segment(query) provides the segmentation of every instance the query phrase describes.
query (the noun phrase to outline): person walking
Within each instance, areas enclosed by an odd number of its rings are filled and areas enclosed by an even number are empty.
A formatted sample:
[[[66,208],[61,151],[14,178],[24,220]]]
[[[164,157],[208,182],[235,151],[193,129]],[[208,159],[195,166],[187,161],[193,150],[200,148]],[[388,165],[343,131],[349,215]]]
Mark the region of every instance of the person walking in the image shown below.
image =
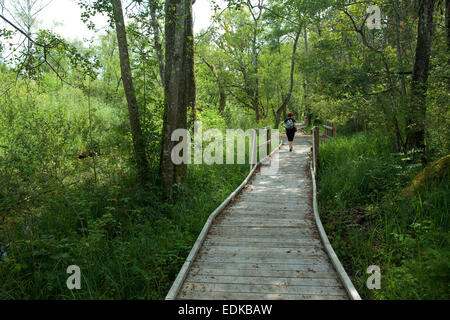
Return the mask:
[[[295,119],[293,118],[293,114],[294,113],[290,112],[287,114],[288,118],[283,121],[281,125],[285,128],[290,150],[291,153],[293,149],[293,143],[296,131],[297,131],[297,129],[295,125]]]

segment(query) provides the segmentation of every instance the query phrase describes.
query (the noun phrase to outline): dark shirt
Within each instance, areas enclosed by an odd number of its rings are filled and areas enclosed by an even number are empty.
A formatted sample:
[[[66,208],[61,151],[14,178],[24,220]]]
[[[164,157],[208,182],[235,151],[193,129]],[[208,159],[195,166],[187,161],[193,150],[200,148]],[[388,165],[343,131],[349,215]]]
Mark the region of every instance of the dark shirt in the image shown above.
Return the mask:
[[[290,129],[285,129],[288,130],[294,130],[296,121],[294,118],[288,118],[284,120],[284,124],[286,125],[287,120],[290,119],[294,122],[294,128]]]

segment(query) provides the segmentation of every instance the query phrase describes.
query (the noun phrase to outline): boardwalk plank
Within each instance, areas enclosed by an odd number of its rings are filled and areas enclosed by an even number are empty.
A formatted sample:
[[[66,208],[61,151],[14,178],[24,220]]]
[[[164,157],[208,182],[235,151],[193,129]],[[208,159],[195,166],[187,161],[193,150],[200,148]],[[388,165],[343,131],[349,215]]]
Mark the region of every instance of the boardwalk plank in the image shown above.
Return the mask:
[[[306,269],[306,267],[303,271],[297,270],[287,270],[289,271],[271,269],[267,270],[261,270],[256,268],[250,269],[232,269],[218,268],[196,267],[192,268],[191,275],[214,276],[222,276],[245,277],[262,277],[285,278],[295,278],[332,279],[336,279],[336,274],[332,270],[327,272],[323,270],[316,271],[312,269]]]
[[[297,237],[301,235],[314,235],[317,231],[314,229],[309,229],[305,228],[301,229],[294,227],[256,227],[234,226],[227,226],[215,225],[210,230],[210,235],[226,235],[231,236],[244,235],[247,237],[260,237],[264,238],[273,237],[280,237],[281,239],[286,238]]]
[[[179,299],[184,300],[347,300],[348,296],[342,295],[325,296],[317,295],[306,295],[278,293],[259,294],[257,293],[242,293],[220,292],[183,292],[179,294]]]
[[[257,222],[260,221],[265,221],[269,219],[274,220],[279,220],[279,222],[283,222],[283,220],[307,220],[313,223],[313,216],[309,213],[282,214],[276,211],[269,211],[264,212],[256,213],[248,213],[232,211],[223,216],[224,221],[227,218],[235,218],[242,219],[242,221],[247,221],[245,220],[251,219]]]
[[[306,257],[327,257],[326,252],[319,246],[311,246],[313,247],[293,248],[287,248],[283,249],[281,248],[241,247],[203,247],[198,254],[207,255],[213,257],[250,257],[255,258],[259,257],[263,258],[268,257],[276,259],[283,259],[288,258],[290,259]]]
[[[275,219],[271,219],[267,218],[269,219],[264,219],[259,221],[255,220],[235,219],[224,219],[221,225],[223,227],[233,226],[252,227],[307,227],[311,227],[315,225],[312,221],[302,220],[298,220],[296,221],[292,220],[278,221],[278,223]]]
[[[182,287],[182,291],[186,293],[190,291],[196,292],[200,291],[205,293],[210,292],[220,292],[253,293],[277,294],[278,293],[313,295],[318,295],[331,296],[336,295],[340,296],[343,295],[343,287],[339,286],[333,287],[298,286],[292,286],[288,284],[271,285],[243,284],[213,283],[214,284],[206,283],[189,282],[187,280]]]
[[[310,256],[306,256],[301,258],[289,258],[285,257],[281,258],[263,257],[224,257],[214,256],[206,254],[199,254],[197,260],[200,261],[210,262],[229,263],[248,263],[257,264],[261,263],[270,264],[281,264],[304,265],[314,265],[319,264],[323,262],[323,257]]]
[[[303,239],[296,241],[291,239],[286,241],[279,241],[278,239],[274,239],[274,241],[268,241],[271,239],[267,239],[267,241],[263,241],[264,239],[260,241],[254,239],[244,238],[220,238],[218,237],[213,239],[209,238],[205,240],[204,246],[225,246],[240,247],[263,248],[290,248],[309,247],[313,246],[320,245],[319,241],[313,238],[309,239]]]
[[[327,278],[323,279],[311,278],[307,278],[265,277],[243,276],[210,275],[210,276],[195,274],[191,273],[186,280],[187,282],[198,283],[204,283],[213,284],[217,283],[222,284],[232,284],[255,285],[263,285],[286,286],[301,286],[324,287],[341,287],[340,281],[336,278]]]
[[[303,272],[317,272],[315,273],[324,272],[335,272],[333,266],[327,262],[323,262],[319,264],[294,264],[272,263],[266,263],[232,262],[228,262],[225,264],[221,262],[207,261],[202,261],[196,260],[191,267],[196,268],[220,268],[226,270],[253,270],[264,271],[268,270],[287,271],[291,271],[292,273]]]

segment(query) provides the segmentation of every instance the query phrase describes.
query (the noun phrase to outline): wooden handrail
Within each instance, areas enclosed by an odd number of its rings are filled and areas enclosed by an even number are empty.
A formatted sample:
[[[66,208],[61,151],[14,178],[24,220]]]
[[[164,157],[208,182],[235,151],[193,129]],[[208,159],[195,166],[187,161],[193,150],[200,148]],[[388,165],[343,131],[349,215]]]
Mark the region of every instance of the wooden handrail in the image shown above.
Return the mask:
[[[324,128],[325,134],[327,137],[331,137],[335,138],[336,136],[336,122],[331,122],[327,120],[326,119],[323,126]]]
[[[347,293],[351,300],[361,300],[360,296],[346,272],[334,250],[329,240],[321,221],[318,209],[317,198],[317,193],[315,173],[314,172],[313,165],[311,162],[310,166],[313,189],[313,209],[314,217],[319,234],[326,251],[335,269],[338,274]]]
[[[252,171],[254,166],[256,166],[257,153],[261,147],[266,146],[266,153],[265,157],[271,153],[271,145],[272,147],[271,140],[271,127],[263,127],[265,128],[261,128],[255,129],[255,132],[262,129],[267,130],[266,133],[266,141],[261,144],[257,145],[256,144],[257,138],[257,134],[255,134],[255,138],[253,140],[253,135],[252,137],[250,155],[250,171]],[[256,155],[256,159],[254,159],[255,153]]]
[[[319,139],[320,141],[319,127],[314,126],[312,129],[313,144],[312,151],[313,165],[313,169],[314,175],[317,175],[317,171],[319,159]]]
[[[320,135],[319,128],[317,127],[313,127],[312,129],[313,143],[312,151],[313,165],[313,170],[315,175],[317,175],[317,169],[319,165],[319,151]],[[332,123],[327,120],[325,120],[323,126],[325,130],[325,134],[328,138],[332,137],[335,138],[337,134],[336,131],[336,122],[332,122]]]

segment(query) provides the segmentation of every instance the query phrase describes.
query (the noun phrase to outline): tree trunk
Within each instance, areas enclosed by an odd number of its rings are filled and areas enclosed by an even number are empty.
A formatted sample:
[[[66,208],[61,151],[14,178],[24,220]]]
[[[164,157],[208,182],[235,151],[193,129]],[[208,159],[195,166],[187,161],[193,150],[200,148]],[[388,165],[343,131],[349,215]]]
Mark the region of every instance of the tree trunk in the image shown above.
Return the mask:
[[[199,56],[206,65],[207,65],[215,79],[218,88],[219,94],[219,106],[218,108],[219,114],[223,114],[224,111],[226,106],[227,96],[225,91],[225,87],[223,81],[217,72],[215,65],[212,64],[207,61],[203,56],[199,54]]]
[[[256,8],[251,4],[251,1],[247,1],[247,5],[250,11],[253,21],[254,28],[253,32],[252,45],[253,65],[253,69],[255,79],[254,86],[252,101],[252,106],[255,111],[255,119],[258,124],[260,117],[260,112],[259,91],[259,53],[257,39],[258,41],[258,35],[259,21],[262,16],[262,10],[261,6],[263,1],[260,1],[258,6],[259,10],[258,14],[252,9]]]
[[[446,33],[446,37],[447,49],[450,53],[450,0],[446,0],[445,5],[445,17]]]
[[[254,51],[254,56],[253,60],[254,70],[255,81],[254,88],[254,95],[252,100],[252,104],[255,111],[256,121],[258,123],[260,118],[260,114],[259,95],[259,78],[258,74],[259,70],[258,59],[258,53],[256,49]]]
[[[223,86],[219,85],[219,96],[220,94],[219,101],[219,114],[223,114],[224,111],[226,107],[227,97],[224,89]]]
[[[159,71],[161,80],[161,83],[164,84],[164,58],[163,51],[161,43],[159,25],[157,18],[157,6],[156,1],[152,0],[149,0],[150,13],[151,17],[151,25],[153,30],[154,38],[154,44],[157,55],[159,67]]]
[[[145,185],[148,177],[149,169],[149,164],[146,155],[145,147],[146,145],[144,137],[141,128],[137,102],[133,84],[132,75],[129,57],[127,39],[123,14],[121,0],[112,0],[118,44],[122,80],[128,107],[130,126],[132,136],[134,151],[137,168],[138,177],[142,185]]]
[[[165,31],[166,39],[165,44],[166,48],[165,53],[165,82],[164,86],[165,96],[165,102],[162,144],[161,154],[160,171],[163,186],[170,196],[172,193],[172,186],[176,183],[184,183],[187,175],[187,164],[176,165],[172,162],[171,155],[172,148],[177,142],[172,142],[171,139],[172,132],[177,129],[187,129],[187,112],[190,107],[193,111],[193,115],[195,120],[195,87],[194,64],[194,46],[192,12],[192,0],[166,0],[166,16]]]
[[[395,23],[399,26],[395,30],[395,45],[397,53],[397,60],[399,69],[402,73],[400,77],[401,92],[402,100],[406,99],[407,92],[406,85],[406,79],[405,74],[403,74],[405,68],[404,63],[404,52],[403,48],[401,44],[401,31],[402,31],[400,27],[401,23],[401,15],[400,17],[401,4],[397,0],[394,5],[395,5],[395,9],[393,15]],[[403,11],[402,13],[404,13],[404,9]]]
[[[414,148],[425,149],[425,125],[427,84],[429,71],[430,54],[431,50],[433,27],[433,13],[435,0],[419,0],[419,11],[418,28],[416,49],[415,60],[412,79],[411,90],[411,105],[410,116],[407,122],[407,131],[406,148],[409,150]]]
[[[281,105],[276,112],[275,127],[273,128],[278,128],[280,121],[281,112],[286,113],[287,104],[288,105],[292,95],[294,84],[294,80],[295,60],[295,56],[297,48],[297,46],[301,31],[301,29],[299,29],[296,34],[296,36],[293,45],[292,55],[291,59],[290,80],[290,85],[288,93],[285,96]]]
[[[277,129],[278,129],[279,126],[281,122],[281,111],[283,110],[279,109],[275,112],[275,124],[274,128]]]
[[[308,125],[312,124],[312,118],[311,109],[308,102],[310,86],[310,81],[307,75],[306,77],[303,84],[304,92],[304,99],[306,123],[304,124]],[[308,42],[307,29],[305,25],[304,32],[304,42],[306,56],[308,53]]]
[[[257,99],[257,96],[255,96],[255,98],[253,100],[252,105],[254,109],[255,113],[255,119],[256,123],[259,123],[260,119],[260,112],[259,103]]]
[[[447,63],[449,67],[450,65],[450,20],[450,0],[446,0],[445,5],[445,16],[446,36],[446,41],[447,47],[448,61]],[[447,79],[448,89],[450,92],[450,79]]]

